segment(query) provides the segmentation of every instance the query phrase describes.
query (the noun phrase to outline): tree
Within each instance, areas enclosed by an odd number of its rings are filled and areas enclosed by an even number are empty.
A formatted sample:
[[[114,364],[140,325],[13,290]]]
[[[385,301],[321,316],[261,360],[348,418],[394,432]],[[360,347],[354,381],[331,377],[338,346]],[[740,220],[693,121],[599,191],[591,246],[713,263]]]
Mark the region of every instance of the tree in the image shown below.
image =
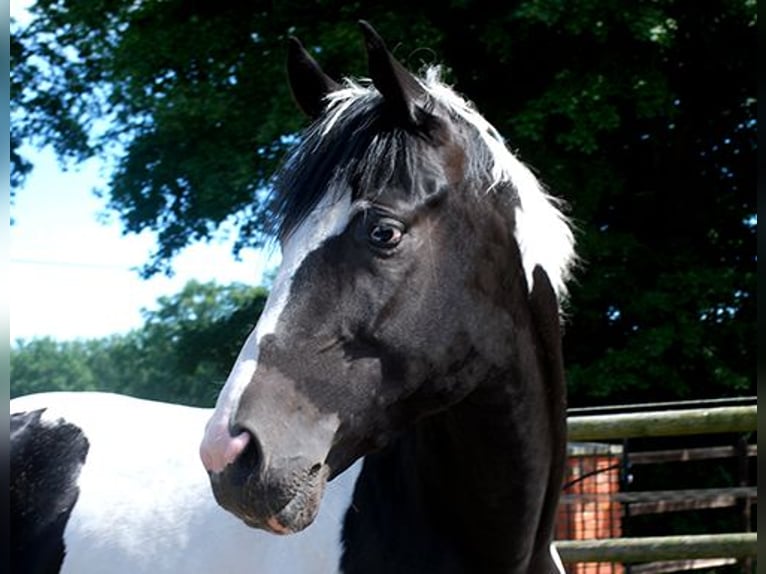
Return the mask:
[[[227,217],[236,221],[240,247],[259,244],[272,231],[269,178],[302,123],[290,100],[282,69],[287,34],[298,34],[332,76],[366,73],[356,18],[370,19],[404,62],[417,69],[423,62],[444,61],[458,90],[469,95],[555,193],[569,200],[584,263],[572,292],[565,345],[573,403],[754,393],[755,287],[755,66],[756,20],[754,0],[668,0],[635,2],[532,0],[503,3],[479,1],[350,3],[333,1],[260,3],[167,1],[161,2],[39,0],[32,9],[36,20],[27,28],[12,27],[12,146],[27,141],[53,145],[63,159],[110,153],[117,159],[109,190],[110,206],[119,213],[127,232],[159,230],[159,248],[144,270],[148,274],[166,269],[177,251],[189,242],[209,237]],[[24,157],[13,155],[14,183],[23,182]]]
[[[255,288],[239,284],[220,286],[214,283],[200,283],[190,280],[178,295],[159,298],[157,310],[145,312],[145,323],[139,338],[146,365],[139,392],[148,398],[178,402],[178,397],[185,397],[184,402],[200,405],[212,406],[245,340],[254,327],[265,303],[267,292],[264,288]]]
[[[79,390],[96,390],[98,385],[88,364],[87,354],[84,344],[75,342],[63,343],[57,342],[50,338],[42,338],[28,342],[20,341],[16,347],[11,347],[10,377],[12,382],[10,392],[11,397],[38,392],[44,392],[54,390],[66,391]]]
[[[225,286],[191,281],[176,295],[159,298],[157,309],[145,312],[145,326],[125,334],[84,341],[58,342],[48,338],[18,342],[11,350],[11,396],[47,391],[98,391],[117,392],[150,399],[202,406],[212,406],[239,351],[240,346],[257,321],[267,297],[266,289],[236,284]]]

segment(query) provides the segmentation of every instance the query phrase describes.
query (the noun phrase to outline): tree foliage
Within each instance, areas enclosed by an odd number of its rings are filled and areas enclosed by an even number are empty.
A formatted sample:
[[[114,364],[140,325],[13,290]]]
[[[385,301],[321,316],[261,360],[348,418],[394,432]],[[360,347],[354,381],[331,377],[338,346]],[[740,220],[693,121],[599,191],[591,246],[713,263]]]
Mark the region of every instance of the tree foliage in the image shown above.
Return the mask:
[[[539,0],[512,1],[340,2],[335,0],[260,2],[129,2],[125,0],[37,0],[29,27],[12,27],[12,181],[18,186],[29,167],[18,151],[20,143],[52,144],[62,159],[80,160],[94,154],[112,154],[117,161],[108,192],[111,207],[119,213],[126,231],[158,230],[160,247],[145,269],[148,274],[166,269],[175,253],[189,242],[207,238],[227,219],[236,222],[240,247],[259,244],[270,232],[269,177],[303,122],[290,100],[283,69],[286,35],[298,34],[333,76],[365,74],[364,54],[355,19],[369,18],[410,68],[443,61],[456,88],[469,96],[551,188],[570,203],[583,264],[572,293],[565,345],[573,402],[713,396],[754,392],[755,290],[755,133],[756,127],[755,2],[751,0],[644,0],[635,2]]]
[[[244,340],[255,325],[266,299],[266,290],[237,284],[226,286],[191,281],[177,295],[159,298],[156,310],[145,311],[145,326],[126,334],[84,341],[60,342],[47,338],[18,342],[11,350],[11,396],[47,391],[91,390],[117,392],[151,399],[202,406],[212,406]]]

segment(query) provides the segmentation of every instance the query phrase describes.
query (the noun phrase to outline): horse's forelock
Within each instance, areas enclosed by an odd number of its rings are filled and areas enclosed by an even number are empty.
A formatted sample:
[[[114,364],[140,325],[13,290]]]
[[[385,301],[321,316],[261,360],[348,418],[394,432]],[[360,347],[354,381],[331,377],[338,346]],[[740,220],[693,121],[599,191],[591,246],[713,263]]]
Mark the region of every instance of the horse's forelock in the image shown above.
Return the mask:
[[[422,157],[416,144],[408,142],[409,135],[389,124],[382,112],[383,100],[374,88],[347,80],[346,87],[328,96],[328,106],[322,117],[305,131],[275,178],[278,196],[277,209],[280,236],[286,236],[302,222],[323,197],[330,194],[341,200],[343,193],[351,193],[352,201],[363,199],[371,200],[390,186],[407,187],[401,182],[415,180],[422,170]],[[419,186],[412,184],[413,191]]]

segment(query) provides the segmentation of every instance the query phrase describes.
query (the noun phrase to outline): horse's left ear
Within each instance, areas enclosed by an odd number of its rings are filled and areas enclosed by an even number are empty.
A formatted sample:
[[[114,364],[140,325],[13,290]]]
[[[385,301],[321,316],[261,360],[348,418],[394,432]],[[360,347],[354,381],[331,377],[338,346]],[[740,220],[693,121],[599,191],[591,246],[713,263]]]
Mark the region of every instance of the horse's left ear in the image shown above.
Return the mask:
[[[294,99],[305,114],[314,119],[320,115],[324,108],[326,96],[333,91],[340,89],[341,85],[325,74],[319,65],[305,49],[298,39],[293,36],[289,37],[288,60],[287,64],[289,83]]]
[[[403,121],[406,125],[414,127],[423,127],[429,116],[422,107],[428,97],[426,90],[413,74],[392,56],[381,37],[368,22],[360,19],[359,24],[364,34],[368,57],[369,72],[374,85],[382,95],[386,103],[392,110],[396,117]]]

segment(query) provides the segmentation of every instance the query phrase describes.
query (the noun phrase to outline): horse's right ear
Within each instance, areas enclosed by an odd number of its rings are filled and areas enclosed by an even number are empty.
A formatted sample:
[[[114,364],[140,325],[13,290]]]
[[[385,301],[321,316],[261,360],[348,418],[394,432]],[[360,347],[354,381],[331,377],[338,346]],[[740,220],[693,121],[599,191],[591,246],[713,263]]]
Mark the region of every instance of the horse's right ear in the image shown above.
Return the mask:
[[[312,119],[317,118],[324,109],[325,97],[331,92],[341,88],[341,85],[324,73],[319,65],[305,49],[297,38],[290,36],[289,41],[287,69],[290,87],[294,98],[301,110]]]
[[[381,94],[389,108],[394,112],[394,116],[408,126],[418,127],[422,128],[428,116],[423,113],[422,106],[428,96],[426,91],[414,75],[395,59],[386,46],[384,41],[374,28],[367,21],[361,20],[358,23],[364,35],[368,56],[369,72],[374,85]]]

